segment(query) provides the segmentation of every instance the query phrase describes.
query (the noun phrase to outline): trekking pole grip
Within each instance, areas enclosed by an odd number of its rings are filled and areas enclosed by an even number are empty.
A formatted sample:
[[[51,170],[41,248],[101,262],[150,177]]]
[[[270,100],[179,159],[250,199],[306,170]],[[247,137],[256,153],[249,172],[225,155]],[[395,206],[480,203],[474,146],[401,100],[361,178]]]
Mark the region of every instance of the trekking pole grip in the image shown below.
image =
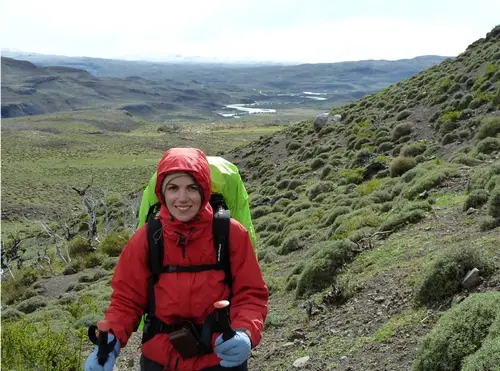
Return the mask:
[[[111,329],[107,321],[102,320],[97,323],[97,327],[99,331],[98,340],[98,346],[99,346],[97,355],[98,363],[102,366],[104,365],[108,357],[109,352],[108,345],[108,331]]]
[[[109,353],[113,350],[116,343],[116,337],[108,344],[108,334],[109,332],[113,333],[107,321],[102,320],[97,323],[97,326],[93,325],[89,326],[88,332],[88,336],[92,343],[98,346],[97,357],[99,365],[103,366],[108,358]]]
[[[236,332],[232,328],[230,324],[229,312],[229,308],[230,302],[226,300],[222,300],[214,303],[214,307],[215,307],[218,313],[218,318],[219,324],[222,330],[222,338],[224,342],[230,339],[235,336]]]

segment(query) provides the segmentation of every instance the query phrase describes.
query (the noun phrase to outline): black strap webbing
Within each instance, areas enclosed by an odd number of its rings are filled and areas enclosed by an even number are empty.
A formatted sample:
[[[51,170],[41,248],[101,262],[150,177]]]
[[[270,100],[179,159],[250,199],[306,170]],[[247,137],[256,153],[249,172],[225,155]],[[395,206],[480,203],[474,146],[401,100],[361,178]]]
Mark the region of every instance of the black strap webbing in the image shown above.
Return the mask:
[[[231,214],[229,210],[221,208],[214,213],[213,224],[213,231],[214,245],[216,252],[217,263],[221,264],[223,271],[224,269],[226,283],[231,291],[232,293],[232,275],[230,267],[230,260],[229,235]]]

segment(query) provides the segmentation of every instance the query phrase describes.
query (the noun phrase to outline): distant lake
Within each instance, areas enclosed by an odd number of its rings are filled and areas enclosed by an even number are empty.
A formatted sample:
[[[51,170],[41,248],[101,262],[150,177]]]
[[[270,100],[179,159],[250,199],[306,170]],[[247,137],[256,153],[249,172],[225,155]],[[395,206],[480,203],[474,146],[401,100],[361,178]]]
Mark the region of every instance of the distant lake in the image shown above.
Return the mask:
[[[234,104],[230,105],[226,105],[225,107],[242,111],[246,112],[250,114],[263,113],[276,113],[276,109],[270,109],[256,108],[246,107],[249,105],[241,104]]]

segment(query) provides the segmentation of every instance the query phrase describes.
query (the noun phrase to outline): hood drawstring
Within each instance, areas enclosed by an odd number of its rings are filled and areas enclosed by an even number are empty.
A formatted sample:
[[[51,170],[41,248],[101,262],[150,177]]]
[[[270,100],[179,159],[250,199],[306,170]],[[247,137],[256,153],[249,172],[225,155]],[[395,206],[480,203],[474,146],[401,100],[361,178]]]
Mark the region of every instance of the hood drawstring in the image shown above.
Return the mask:
[[[185,258],[185,250],[186,244],[190,236],[194,233],[196,229],[194,228],[192,228],[187,235],[184,235],[179,232],[176,231],[175,234],[177,234],[177,240],[176,244],[177,246],[181,246],[182,250],[182,257]]]

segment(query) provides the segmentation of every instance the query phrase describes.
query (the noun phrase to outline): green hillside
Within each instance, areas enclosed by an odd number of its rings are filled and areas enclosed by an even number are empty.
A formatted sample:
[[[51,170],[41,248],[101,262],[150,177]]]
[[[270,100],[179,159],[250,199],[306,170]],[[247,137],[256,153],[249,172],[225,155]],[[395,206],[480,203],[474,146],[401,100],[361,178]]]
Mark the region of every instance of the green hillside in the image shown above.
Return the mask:
[[[500,44],[500,25],[468,47],[464,53],[361,99],[331,110],[328,122],[318,117],[285,127],[267,126],[220,128],[190,125],[179,131],[171,125],[158,132],[158,126],[116,111],[72,117],[73,113],[52,116],[9,119],[2,122],[3,171],[15,177],[2,177],[2,201],[7,200],[9,233],[4,236],[6,258],[14,277],[2,282],[2,364],[5,368],[33,369],[34,364],[43,369],[64,370],[79,363],[91,347],[86,342],[80,344],[87,326],[100,318],[110,298],[109,280],[119,252],[130,233],[133,202],[142,183],[147,181],[161,152],[174,145],[199,146],[210,154],[220,153],[237,164],[247,185],[259,248],[258,256],[271,296],[263,341],[253,352],[249,368],[256,370],[292,370],[294,362],[303,356],[304,370],[451,370],[497,370],[500,358]],[[87,242],[89,218],[72,187],[83,188],[93,179],[92,195],[101,200],[97,208],[97,241]],[[118,359],[118,369],[136,368],[140,336],[134,337]],[[46,352],[24,354],[18,344],[30,344]],[[45,222],[52,235],[39,226],[57,205],[62,211]],[[43,212],[28,209],[31,202],[46,206]],[[57,248],[72,261],[65,264],[56,256]],[[23,256],[23,269],[16,269],[16,252]],[[25,253],[14,250],[20,239]],[[105,193],[107,184],[115,184],[113,192]],[[124,122],[126,129],[116,130],[116,124]],[[78,335],[68,342],[66,332]],[[70,193],[73,198],[70,204],[63,202]]]

